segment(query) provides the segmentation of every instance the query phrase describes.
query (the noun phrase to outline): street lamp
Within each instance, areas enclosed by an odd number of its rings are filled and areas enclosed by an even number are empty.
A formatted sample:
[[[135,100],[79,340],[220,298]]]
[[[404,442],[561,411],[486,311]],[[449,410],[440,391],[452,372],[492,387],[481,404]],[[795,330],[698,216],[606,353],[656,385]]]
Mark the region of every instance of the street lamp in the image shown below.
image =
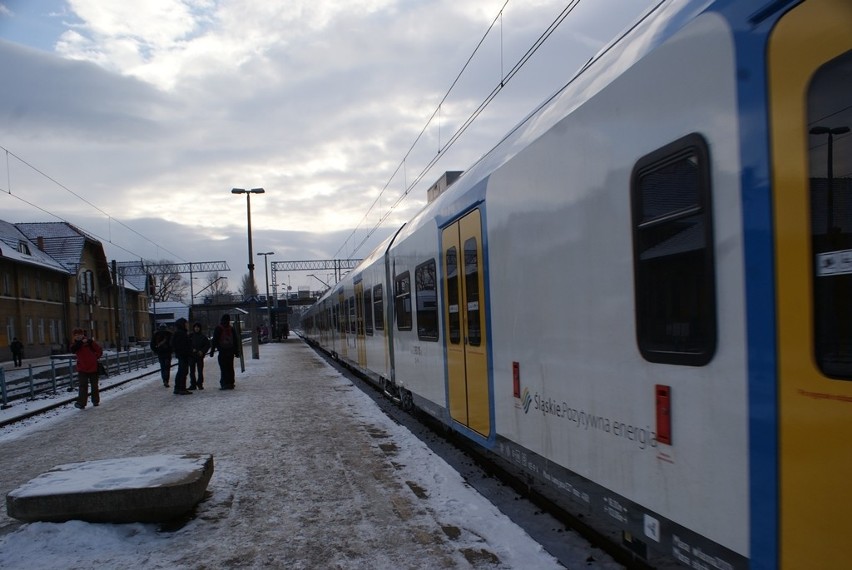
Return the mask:
[[[272,312],[269,291],[268,263],[268,256],[275,254],[271,251],[256,254],[259,256],[264,256],[265,266],[266,293],[267,315],[269,330],[270,328],[269,334],[275,336],[272,330]]]
[[[814,126],[809,130],[810,134],[817,135],[828,135],[827,154],[827,182],[828,186],[827,193],[827,232],[830,240],[833,233],[834,226],[833,203],[833,136],[843,134],[850,132],[849,126],[843,126],[831,128],[824,126]]]
[[[318,277],[314,274],[309,274],[306,276],[311,277],[312,277],[316,279],[322,283],[326,288],[326,289],[330,289],[331,288],[330,285]]]
[[[256,293],[257,289],[254,277],[254,268],[252,246],[251,215],[250,200],[251,194],[261,194],[266,192],[263,188],[255,188],[248,190],[237,188],[232,188],[231,194],[246,194],[247,203],[248,252],[249,285],[252,293]],[[255,322],[255,309],[256,301],[252,301],[249,307],[249,324],[251,331],[252,359],[259,359],[258,337]]]

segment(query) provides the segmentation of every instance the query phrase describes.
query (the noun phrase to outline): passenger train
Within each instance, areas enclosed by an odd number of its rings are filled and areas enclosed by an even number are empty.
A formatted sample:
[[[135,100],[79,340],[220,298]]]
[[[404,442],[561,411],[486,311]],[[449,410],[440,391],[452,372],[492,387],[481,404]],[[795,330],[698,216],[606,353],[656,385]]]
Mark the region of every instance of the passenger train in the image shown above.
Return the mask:
[[[336,284],[306,313],[302,325],[305,338],[368,376],[408,406],[422,410],[521,471],[531,486],[554,498],[592,527],[652,566],[703,568],[849,568],[852,557],[852,127],[852,0],[664,0],[649,10],[443,192]]]

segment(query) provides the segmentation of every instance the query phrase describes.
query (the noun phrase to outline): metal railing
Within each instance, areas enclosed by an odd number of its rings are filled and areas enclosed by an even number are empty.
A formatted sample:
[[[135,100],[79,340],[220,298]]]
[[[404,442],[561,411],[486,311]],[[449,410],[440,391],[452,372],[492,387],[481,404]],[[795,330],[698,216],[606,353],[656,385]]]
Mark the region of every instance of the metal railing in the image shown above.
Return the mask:
[[[77,385],[76,358],[73,354],[51,355],[50,361],[43,364],[28,364],[26,368],[12,371],[5,371],[0,367],[0,407],[6,408],[11,401],[22,399],[35,399],[40,395],[47,393],[55,394],[59,390],[73,391]],[[149,347],[135,347],[125,351],[105,351],[100,361],[106,368],[108,375],[115,375],[144,368],[159,360]]]

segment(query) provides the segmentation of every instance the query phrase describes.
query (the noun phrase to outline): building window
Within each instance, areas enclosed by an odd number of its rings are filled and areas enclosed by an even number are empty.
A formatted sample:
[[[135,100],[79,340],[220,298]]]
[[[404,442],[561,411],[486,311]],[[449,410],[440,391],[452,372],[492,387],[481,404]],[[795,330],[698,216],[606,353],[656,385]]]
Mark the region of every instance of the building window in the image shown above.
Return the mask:
[[[418,338],[422,340],[435,341],[439,339],[436,273],[436,260],[430,260],[415,268],[415,288],[417,311],[417,322]]]
[[[33,322],[32,318],[26,318],[26,334],[27,344],[34,344],[34,335]]]
[[[377,330],[384,330],[384,320],[383,297],[383,287],[380,283],[373,288],[373,316],[375,328]]]
[[[38,323],[38,330],[37,328],[39,343],[41,344],[45,344],[45,324],[43,318],[39,318]]]
[[[634,268],[637,341],[643,357],[652,362],[699,366],[707,364],[715,353],[717,332],[709,152],[704,138],[696,134],[691,134],[640,159],[634,168],[631,189],[633,221]]]
[[[412,330],[412,324],[411,292],[410,283],[410,273],[407,271],[395,277],[395,288],[394,292],[395,302],[396,321],[398,330]]]

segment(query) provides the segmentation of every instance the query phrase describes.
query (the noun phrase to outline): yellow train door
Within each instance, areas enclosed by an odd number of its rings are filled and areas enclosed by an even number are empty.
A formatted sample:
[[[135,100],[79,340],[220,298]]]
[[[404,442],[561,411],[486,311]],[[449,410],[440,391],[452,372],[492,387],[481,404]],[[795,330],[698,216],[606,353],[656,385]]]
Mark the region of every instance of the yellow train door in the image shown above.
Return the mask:
[[[779,439],[779,557],[781,568],[848,568],[852,555],[848,507],[852,480],[852,271],[852,117],[852,3],[848,0],[808,0],[785,15],[773,31],[769,52],[770,89],[777,287]]]
[[[451,419],[486,437],[490,435],[491,396],[488,377],[487,331],[484,300],[484,265],[480,210],[474,210],[444,229],[442,235],[442,260],[444,272],[444,292],[443,306],[445,329],[444,340],[448,366],[448,403]]]

